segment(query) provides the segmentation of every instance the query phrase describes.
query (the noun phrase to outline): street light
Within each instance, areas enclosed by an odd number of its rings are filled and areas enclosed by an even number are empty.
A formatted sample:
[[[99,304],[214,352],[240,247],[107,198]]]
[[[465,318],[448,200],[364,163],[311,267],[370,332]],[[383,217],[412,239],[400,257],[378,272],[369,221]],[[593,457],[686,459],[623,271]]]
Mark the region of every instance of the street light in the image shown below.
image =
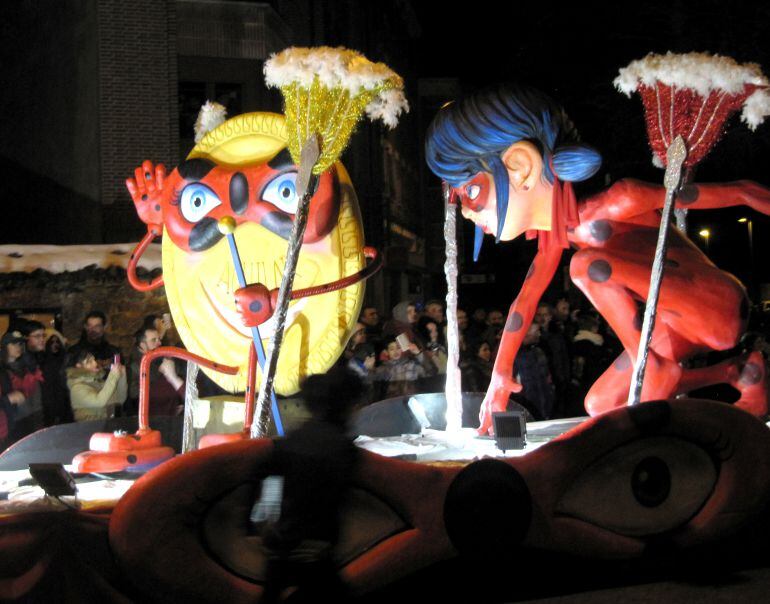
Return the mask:
[[[700,230],[698,234],[705,240],[705,248],[708,253],[709,250],[709,241],[710,235],[711,233],[709,229],[705,228],[705,229]]]

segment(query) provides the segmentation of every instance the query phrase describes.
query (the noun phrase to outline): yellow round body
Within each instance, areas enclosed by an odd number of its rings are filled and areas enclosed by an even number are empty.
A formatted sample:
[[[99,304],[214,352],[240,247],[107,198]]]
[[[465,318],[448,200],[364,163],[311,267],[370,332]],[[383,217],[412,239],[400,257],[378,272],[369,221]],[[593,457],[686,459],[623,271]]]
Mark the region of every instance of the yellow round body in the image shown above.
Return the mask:
[[[243,326],[235,307],[234,292],[239,286],[226,237],[204,252],[192,252],[178,248],[167,234],[162,243],[163,276],[169,305],[176,326],[186,348],[192,352],[222,364],[240,367],[237,375],[229,376],[203,369],[214,381],[229,392],[245,391],[249,349],[252,344],[251,329]],[[360,282],[344,289],[292,301],[288,309],[285,333],[277,368],[275,387],[278,394],[289,395],[298,391],[300,382],[307,375],[325,372],[334,364],[348,340],[358,317],[363,299],[364,283]],[[362,249],[364,241],[357,199],[349,177],[343,166],[338,162],[334,167],[339,183],[340,208],[336,224],[329,235],[316,242],[302,246],[294,282],[294,290],[328,283],[361,270],[365,262]],[[283,115],[255,113],[232,118],[208,134],[187,157],[204,157],[224,166],[245,166],[270,160],[286,143]],[[280,287],[287,250],[287,241],[256,223],[246,221],[233,231],[247,283],[261,282],[269,289]],[[272,319],[258,328],[266,352],[272,331]]]

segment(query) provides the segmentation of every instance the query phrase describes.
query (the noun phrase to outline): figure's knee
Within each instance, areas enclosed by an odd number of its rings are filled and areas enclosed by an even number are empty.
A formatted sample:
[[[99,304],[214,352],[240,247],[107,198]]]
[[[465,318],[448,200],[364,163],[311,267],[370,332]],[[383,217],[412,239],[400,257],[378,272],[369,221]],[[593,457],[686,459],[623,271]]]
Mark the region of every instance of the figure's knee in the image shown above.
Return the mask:
[[[613,272],[612,259],[611,255],[602,249],[592,248],[587,248],[581,250],[574,254],[570,263],[570,275],[573,281],[579,285],[589,285],[593,283],[600,284],[610,280]]]
[[[744,287],[736,280],[730,279],[720,288],[718,305],[722,306],[715,313],[716,320],[710,328],[712,341],[706,343],[713,349],[718,350],[727,350],[737,345],[746,329],[750,311],[750,303]]]

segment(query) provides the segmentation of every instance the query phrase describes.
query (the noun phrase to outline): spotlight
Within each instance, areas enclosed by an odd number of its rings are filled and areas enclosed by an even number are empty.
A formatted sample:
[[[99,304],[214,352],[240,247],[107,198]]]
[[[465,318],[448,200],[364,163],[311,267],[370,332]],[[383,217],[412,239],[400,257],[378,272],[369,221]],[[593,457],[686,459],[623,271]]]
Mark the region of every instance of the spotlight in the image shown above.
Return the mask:
[[[524,411],[494,412],[492,418],[496,443],[497,447],[503,451],[514,449],[524,449],[526,445],[526,419]]]

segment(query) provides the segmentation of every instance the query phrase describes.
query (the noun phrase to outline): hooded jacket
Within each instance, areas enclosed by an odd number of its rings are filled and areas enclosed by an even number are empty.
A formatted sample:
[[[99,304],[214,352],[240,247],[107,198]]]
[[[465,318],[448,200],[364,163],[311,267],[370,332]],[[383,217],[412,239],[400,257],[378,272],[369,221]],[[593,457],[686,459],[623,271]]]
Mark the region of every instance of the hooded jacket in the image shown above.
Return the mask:
[[[108,373],[106,380],[102,380],[100,374],[78,367],[72,367],[67,370],[67,385],[69,389],[73,414],[76,421],[85,421],[99,419],[106,419],[112,415],[112,407],[123,402],[126,398],[127,386],[125,374]]]

